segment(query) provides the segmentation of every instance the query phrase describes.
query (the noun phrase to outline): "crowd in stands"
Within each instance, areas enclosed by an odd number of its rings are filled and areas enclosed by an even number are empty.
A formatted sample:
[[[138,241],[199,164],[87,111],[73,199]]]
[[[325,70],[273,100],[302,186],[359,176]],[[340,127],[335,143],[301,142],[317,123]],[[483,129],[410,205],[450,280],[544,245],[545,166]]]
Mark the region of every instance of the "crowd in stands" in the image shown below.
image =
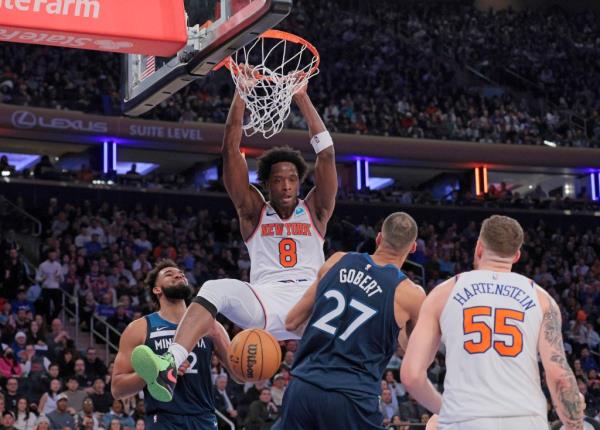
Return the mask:
[[[2,344],[0,359],[0,410],[5,429],[143,429],[144,404],[137,396],[125,402],[113,400],[110,394],[112,363],[100,361],[96,349],[79,350],[61,321],[60,289],[75,297],[80,307],[82,330],[89,330],[89,319],[93,313],[122,331],[131,320],[154,310],[144,278],[156,260],[168,257],[178,262],[193,285],[200,286],[208,279],[231,277],[248,281],[250,261],[239,232],[238,220],[231,214],[210,212],[206,209],[143,208],[140,204],[127,208],[86,201],[77,204],[52,199],[29,209],[42,220],[44,228],[42,250],[43,260],[35,272],[28,268],[18,244],[6,242],[6,234],[0,246],[0,298],[0,340]],[[600,420],[600,334],[600,227],[578,225],[552,228],[540,220],[539,224],[528,226],[521,259],[514,269],[532,278],[558,301],[563,317],[563,331],[569,362],[574,368],[580,390],[586,397],[587,415]],[[215,358],[212,369],[216,407],[242,430],[267,429],[276,419],[298,342],[282,342],[284,360],[278,373],[269,382],[241,385],[233,383]],[[478,234],[477,223],[450,224],[432,215],[431,219],[421,220],[417,248],[411,259],[425,268],[426,278],[423,286],[428,290],[452,275],[471,268],[473,250]],[[388,425],[397,430],[410,428],[407,423],[421,423],[430,416],[406,392],[399,377],[401,358],[398,353],[392,359],[382,380],[381,409]],[[334,218],[329,225],[326,244],[328,254],[338,250],[374,251],[377,220],[366,219],[356,226],[347,219]],[[440,353],[429,371],[429,378],[441,391],[445,372],[444,356]],[[558,419],[550,403],[548,413],[551,420]],[[409,270],[407,274],[420,282],[419,273]],[[238,330],[226,322],[232,336]]]
[[[600,145],[598,61],[600,46],[598,21],[596,13],[572,14],[556,9],[516,12],[480,12],[469,6],[407,3],[403,8],[387,0],[380,0],[371,7],[353,8],[338,0],[327,2],[298,1],[290,16],[279,26],[312,41],[321,53],[321,73],[310,82],[310,92],[330,131],[364,134],[541,145],[546,140],[565,146],[587,147]],[[3,43],[0,47],[0,102],[117,115],[120,111],[119,78],[119,56],[114,54]],[[225,71],[187,87],[150,112],[146,117],[172,121],[225,122],[233,90]],[[507,67],[530,82],[535,90],[527,94],[514,92],[509,85],[485,84],[464,72],[469,66],[484,74],[497,67]],[[289,127],[306,128],[305,122],[295,108],[287,121]]]

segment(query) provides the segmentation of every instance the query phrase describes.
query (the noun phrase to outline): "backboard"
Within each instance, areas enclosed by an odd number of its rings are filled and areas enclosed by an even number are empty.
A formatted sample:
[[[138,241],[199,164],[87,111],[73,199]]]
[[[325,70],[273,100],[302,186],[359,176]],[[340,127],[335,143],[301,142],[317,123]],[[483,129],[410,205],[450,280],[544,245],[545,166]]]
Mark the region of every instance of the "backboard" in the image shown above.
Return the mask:
[[[258,35],[280,23],[291,12],[292,0],[184,0],[187,17],[188,39],[187,45],[172,58],[161,58],[147,55],[127,54],[124,57],[121,86],[123,99],[122,107],[125,114],[132,116],[138,116],[148,111],[195,80],[208,74],[217,64],[237,50],[256,39]]]

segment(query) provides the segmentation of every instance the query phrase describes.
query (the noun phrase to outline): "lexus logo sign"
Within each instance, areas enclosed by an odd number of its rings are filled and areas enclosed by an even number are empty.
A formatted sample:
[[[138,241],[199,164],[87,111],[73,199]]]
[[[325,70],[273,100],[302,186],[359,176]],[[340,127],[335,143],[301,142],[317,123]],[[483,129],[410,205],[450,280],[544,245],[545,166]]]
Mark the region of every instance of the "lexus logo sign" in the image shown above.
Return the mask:
[[[17,111],[12,114],[11,121],[13,126],[17,128],[24,129],[29,129],[34,128],[37,124],[37,120],[35,114],[27,111]]]
[[[37,115],[30,111],[15,111],[11,117],[11,122],[14,127],[20,129],[32,129],[37,127],[41,128],[59,130],[72,130],[86,132],[107,133],[110,125],[105,121],[98,121],[74,119],[59,117],[53,117],[47,118],[41,115]]]

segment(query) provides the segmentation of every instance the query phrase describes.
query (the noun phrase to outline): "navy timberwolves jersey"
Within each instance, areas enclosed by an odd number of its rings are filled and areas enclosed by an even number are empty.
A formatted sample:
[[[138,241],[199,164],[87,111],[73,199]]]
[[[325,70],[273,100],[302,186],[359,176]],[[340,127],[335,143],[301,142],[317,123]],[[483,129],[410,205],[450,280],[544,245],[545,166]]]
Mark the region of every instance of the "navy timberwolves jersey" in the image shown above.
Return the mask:
[[[190,354],[188,358],[190,365],[186,373],[179,377],[176,385],[173,400],[167,403],[157,401],[144,389],[145,406],[147,415],[166,413],[182,415],[191,415],[213,413],[215,409],[213,396],[211,374],[211,359],[213,348],[212,341],[208,338],[202,338]],[[177,325],[165,320],[157,312],[145,316],[148,329],[145,344],[157,354],[161,355],[167,351],[173,340],[176,331]]]
[[[407,277],[393,265],[377,266],[368,254],[348,253],[333,266],[322,279],[317,288],[314,310],[300,343],[292,370],[293,376],[327,390],[338,391],[352,398],[361,398],[367,396],[378,396],[380,392],[380,380],[387,365],[396,348],[399,332],[394,313],[394,297],[396,286]]]

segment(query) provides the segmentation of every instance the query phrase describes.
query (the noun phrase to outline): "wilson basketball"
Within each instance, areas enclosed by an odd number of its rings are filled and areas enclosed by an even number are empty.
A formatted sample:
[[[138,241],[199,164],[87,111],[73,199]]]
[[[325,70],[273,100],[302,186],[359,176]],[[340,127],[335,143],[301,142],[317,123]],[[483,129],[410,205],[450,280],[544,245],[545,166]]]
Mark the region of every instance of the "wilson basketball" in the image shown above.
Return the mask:
[[[234,372],[235,376],[247,382],[252,382],[269,379],[276,373],[282,363],[281,349],[277,341],[271,334],[264,330],[258,329],[246,329],[235,336],[232,340],[229,350],[229,358],[232,372]]]

